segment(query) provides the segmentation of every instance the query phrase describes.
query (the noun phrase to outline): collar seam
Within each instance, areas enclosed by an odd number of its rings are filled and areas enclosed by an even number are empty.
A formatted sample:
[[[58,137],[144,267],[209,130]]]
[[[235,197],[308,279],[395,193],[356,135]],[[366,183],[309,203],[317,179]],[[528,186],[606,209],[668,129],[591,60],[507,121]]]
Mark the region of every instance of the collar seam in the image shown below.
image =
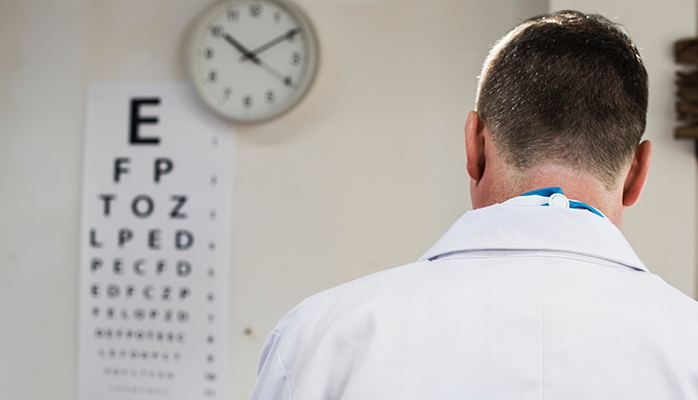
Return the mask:
[[[476,249],[466,249],[454,250],[446,252],[438,253],[428,256],[424,256],[418,260],[431,262],[459,254],[469,254],[474,256],[478,253],[509,253],[505,255],[509,257],[534,256],[544,256],[539,253],[549,253],[561,255],[576,256],[601,260],[612,263],[617,264],[637,270],[645,272],[649,272],[644,265],[627,262],[593,253],[552,248],[480,248]],[[485,254],[481,257],[467,257],[470,258],[488,258]],[[494,254],[492,258],[497,257]]]

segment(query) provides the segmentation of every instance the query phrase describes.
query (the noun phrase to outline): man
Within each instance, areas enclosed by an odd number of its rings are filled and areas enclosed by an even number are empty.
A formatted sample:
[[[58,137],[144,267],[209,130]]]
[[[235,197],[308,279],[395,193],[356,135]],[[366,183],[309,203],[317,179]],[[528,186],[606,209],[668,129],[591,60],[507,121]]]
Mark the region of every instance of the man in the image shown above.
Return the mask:
[[[646,72],[637,50],[621,28],[600,16],[566,11],[535,17],[512,30],[495,45],[485,63],[478,88],[477,111],[469,113],[465,128],[466,154],[474,211],[467,212],[418,262],[377,273],[309,297],[285,316],[270,335],[262,353],[253,399],[585,399],[698,399],[698,304],[648,271],[619,232],[624,208],[636,202],[647,177],[651,155],[650,142],[640,142],[645,127],[648,93]]]

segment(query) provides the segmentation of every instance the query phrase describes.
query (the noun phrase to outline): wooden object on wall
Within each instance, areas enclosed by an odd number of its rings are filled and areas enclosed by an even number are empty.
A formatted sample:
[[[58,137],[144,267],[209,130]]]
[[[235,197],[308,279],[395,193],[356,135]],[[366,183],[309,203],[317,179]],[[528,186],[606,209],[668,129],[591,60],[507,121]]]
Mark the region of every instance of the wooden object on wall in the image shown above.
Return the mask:
[[[698,65],[698,38],[689,38],[677,41],[674,46],[675,56],[675,61],[678,63],[683,63],[695,65]]]
[[[687,64],[693,66],[691,69],[677,72],[676,76],[677,96],[676,108],[678,120],[685,123],[675,128],[674,133],[675,138],[687,138],[698,139],[698,38],[689,38],[677,41],[674,45],[675,62],[682,64]],[[698,141],[697,143],[697,156],[698,154]]]

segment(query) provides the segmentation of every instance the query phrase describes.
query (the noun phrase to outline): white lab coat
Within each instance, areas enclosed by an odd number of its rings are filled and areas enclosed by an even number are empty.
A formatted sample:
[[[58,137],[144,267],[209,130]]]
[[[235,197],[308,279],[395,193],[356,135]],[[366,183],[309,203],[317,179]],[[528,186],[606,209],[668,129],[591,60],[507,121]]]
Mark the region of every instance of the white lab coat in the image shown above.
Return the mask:
[[[529,207],[501,204],[465,213],[427,253],[415,263],[379,272],[312,296],[290,311],[270,334],[261,355],[253,400],[426,399],[698,399],[698,304],[648,271],[612,222],[584,210],[553,207]]]

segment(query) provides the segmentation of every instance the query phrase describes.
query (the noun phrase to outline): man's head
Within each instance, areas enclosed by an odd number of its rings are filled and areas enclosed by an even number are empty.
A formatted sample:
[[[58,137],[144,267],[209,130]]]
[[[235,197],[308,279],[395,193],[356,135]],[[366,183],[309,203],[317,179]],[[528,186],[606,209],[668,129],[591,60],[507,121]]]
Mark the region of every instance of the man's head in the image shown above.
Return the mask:
[[[621,27],[598,15],[587,15],[574,11],[562,11],[536,17],[524,22],[506,35],[494,46],[485,62],[479,84],[476,105],[477,129],[486,131],[495,154],[507,167],[497,167],[522,181],[513,183],[526,186],[524,180],[536,180],[529,174],[542,170],[556,170],[575,171],[589,179],[597,181],[606,192],[613,193],[623,186],[635,158],[645,128],[648,99],[647,74],[637,49]],[[483,174],[471,173],[476,185]],[[565,182],[557,182],[564,190]]]

